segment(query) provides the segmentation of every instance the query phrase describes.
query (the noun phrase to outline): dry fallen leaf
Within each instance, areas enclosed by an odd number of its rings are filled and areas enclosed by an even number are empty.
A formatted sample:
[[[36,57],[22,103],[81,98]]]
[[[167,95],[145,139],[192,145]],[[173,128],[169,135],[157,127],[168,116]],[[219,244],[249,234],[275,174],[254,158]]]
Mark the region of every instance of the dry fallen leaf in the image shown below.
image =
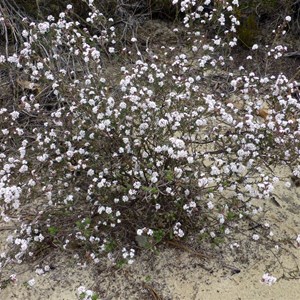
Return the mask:
[[[264,109],[260,109],[257,111],[257,115],[262,118],[265,119],[267,119],[268,115],[268,111]]]
[[[17,82],[19,86],[23,89],[25,89],[33,91],[40,90],[40,85],[39,85],[35,83],[29,82],[31,81],[17,79]]]
[[[76,167],[71,164],[69,161],[67,164],[67,166],[69,170],[70,171],[72,171],[70,172],[76,171]]]

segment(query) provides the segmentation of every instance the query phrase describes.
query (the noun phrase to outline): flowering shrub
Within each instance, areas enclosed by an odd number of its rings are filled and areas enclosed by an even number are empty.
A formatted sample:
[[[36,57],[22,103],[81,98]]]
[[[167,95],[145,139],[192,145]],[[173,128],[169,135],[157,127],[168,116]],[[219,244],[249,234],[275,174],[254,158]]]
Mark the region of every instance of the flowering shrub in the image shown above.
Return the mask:
[[[120,30],[114,26],[114,21],[100,13],[90,0],[89,4],[91,11],[85,25],[72,20],[72,5],[56,19],[50,15],[44,22],[31,23],[24,19],[23,46],[19,53],[0,57],[1,64],[15,74],[18,86],[15,95],[0,108],[0,127],[2,135],[0,143],[0,189],[1,219],[6,222],[14,221],[19,229],[7,241],[13,251],[2,254],[2,261],[22,262],[26,257],[33,257],[54,247],[77,252],[97,263],[103,254],[116,261],[132,263],[137,247],[150,248],[164,240],[184,238],[189,233],[199,234],[212,241],[232,235],[238,230],[237,224],[261,211],[250,202],[256,198],[265,201],[270,198],[276,182],[289,179],[276,177],[273,172],[275,165],[288,166],[295,177],[300,177],[299,153],[300,101],[296,82],[282,74],[268,76],[268,68],[261,73],[234,64],[233,48],[237,45],[236,30],[240,23],[234,13],[239,4],[237,0],[227,2],[217,1],[213,9],[206,10],[211,1],[173,1],[185,15],[183,22],[184,30],[174,29],[185,46],[175,45],[164,46],[156,51],[150,48],[141,52],[138,37],[134,35],[127,46],[118,35]],[[287,49],[275,41],[273,46],[254,45],[245,61],[254,61],[257,51],[265,53],[267,66],[281,57]],[[263,227],[262,231],[248,234],[255,240],[260,241],[260,236],[268,233],[268,227]],[[211,25],[216,30],[211,40],[206,37],[211,34]],[[215,84],[213,76],[221,77],[221,81]],[[286,25],[290,20],[286,17],[282,22]]]

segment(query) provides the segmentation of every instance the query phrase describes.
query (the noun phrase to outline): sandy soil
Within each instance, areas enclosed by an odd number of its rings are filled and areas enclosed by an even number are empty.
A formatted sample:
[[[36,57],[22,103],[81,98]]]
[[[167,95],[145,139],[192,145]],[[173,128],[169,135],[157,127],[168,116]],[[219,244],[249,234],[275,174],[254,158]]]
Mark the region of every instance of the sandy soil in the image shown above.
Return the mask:
[[[246,241],[243,247],[233,250],[225,245],[220,251],[220,259],[214,258],[206,261],[183,248],[169,247],[161,248],[158,253],[143,253],[132,266],[128,266],[118,269],[103,262],[96,270],[86,266],[78,266],[75,260],[53,253],[35,265],[16,266],[7,273],[17,273],[17,279],[15,283],[10,283],[0,291],[0,299],[13,299],[36,300],[42,299],[57,300],[69,300],[78,299],[77,288],[81,285],[98,292],[99,299],[133,299],[211,300],[250,300],[254,299],[277,300],[290,300],[299,299],[300,291],[300,250],[295,240],[300,231],[300,188],[293,186],[288,190],[282,183],[276,190],[276,202],[268,201],[265,205],[264,222],[269,222],[274,235],[283,238],[281,245],[288,251],[277,250],[272,247],[267,250],[258,243]],[[276,283],[270,286],[261,282],[262,275],[267,272],[279,279]],[[47,265],[51,267],[49,271],[42,275],[37,275],[35,271],[37,267],[43,267]],[[25,283],[34,278],[36,282],[31,288]],[[2,248],[7,232],[1,231]],[[292,243],[285,242],[286,238],[292,238]]]
[[[210,272],[206,271],[200,266],[201,260],[181,251],[168,249],[163,251],[158,255],[142,262],[140,258],[134,266],[116,271],[108,268],[96,275],[88,268],[76,270],[75,266],[67,265],[63,261],[55,264],[55,269],[41,276],[30,270],[17,276],[17,282],[9,286],[0,292],[0,299],[26,299],[30,300],[49,299],[70,300],[77,299],[77,288],[82,285],[94,290],[99,290],[100,299],[139,299],[212,300],[218,299],[227,300],[250,300],[254,299],[279,300],[298,299],[300,292],[300,279],[282,279],[271,286],[261,283],[262,274],[269,268],[268,264],[272,263],[272,259],[261,260],[248,266],[244,266],[239,274],[234,274],[229,268],[219,269],[214,269]],[[297,273],[295,262],[286,256],[282,261]],[[278,266],[271,275],[282,276],[283,269]],[[36,279],[36,284],[32,287],[28,287],[24,283],[32,278]]]

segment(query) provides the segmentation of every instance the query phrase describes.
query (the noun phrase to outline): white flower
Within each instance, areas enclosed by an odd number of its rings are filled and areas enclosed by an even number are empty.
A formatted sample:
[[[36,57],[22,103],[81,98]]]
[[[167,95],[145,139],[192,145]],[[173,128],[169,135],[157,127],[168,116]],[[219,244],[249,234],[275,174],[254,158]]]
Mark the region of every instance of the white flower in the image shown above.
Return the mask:
[[[41,275],[44,274],[44,270],[41,268],[37,268],[35,271],[37,275]]]
[[[160,119],[158,122],[158,126],[161,127],[165,127],[168,123],[169,122],[165,119]]]
[[[48,21],[50,22],[55,20],[55,18],[51,15],[50,14],[47,18]]]
[[[111,214],[112,212],[112,211],[111,207],[106,207],[105,211],[107,214]]]
[[[139,182],[134,182],[133,186],[135,189],[139,189],[141,187],[141,183]]]
[[[276,277],[272,276],[268,273],[264,273],[266,274],[263,274],[261,282],[266,284],[270,285],[274,284],[277,280]]]
[[[137,231],[137,235],[140,236],[143,234],[143,229],[138,229]]]
[[[300,247],[300,234],[299,234],[296,239],[296,241],[299,247]]]
[[[44,268],[45,273],[46,272],[50,271],[50,266],[48,265],[47,264]]]
[[[18,63],[18,56],[16,54],[12,54],[14,55],[8,57],[7,60],[8,62],[13,63]]]
[[[20,173],[24,173],[28,171],[28,166],[26,165],[22,165],[22,166],[19,170]]]
[[[2,129],[3,136],[4,135],[8,135],[9,134],[9,130],[7,129]]]
[[[36,283],[34,278],[32,279],[31,279],[26,283],[31,287],[33,287],[35,284]]]
[[[214,205],[210,200],[207,204],[208,209],[213,209],[214,207]]]
[[[289,22],[293,19],[289,16],[286,16],[285,19],[288,23]]]
[[[22,36],[25,38],[27,38],[29,36],[29,32],[27,30],[23,30],[22,32]]]
[[[204,187],[208,184],[208,180],[205,178],[200,178],[198,181],[198,186],[200,187]]]
[[[13,113],[10,113],[11,116],[13,120],[14,120],[18,119],[19,115],[19,112],[15,111],[11,112]]]
[[[17,280],[17,275],[16,274],[12,274],[11,276],[10,274],[10,279],[12,282],[16,282]]]
[[[179,229],[177,234],[179,237],[183,237],[184,235],[184,233],[182,229]]]
[[[77,291],[79,295],[85,292],[86,290],[87,289],[83,286],[79,286],[81,287],[78,287]]]
[[[180,149],[184,148],[185,146],[185,145],[184,141],[178,138],[175,138],[171,137],[170,140],[174,146]]]
[[[157,172],[153,172],[153,173],[150,180],[151,180],[152,183],[156,183],[158,180],[158,178],[157,178],[159,174]]]
[[[258,45],[256,44],[255,43],[252,47],[252,50],[254,50],[258,49]]]
[[[253,234],[252,238],[254,238],[252,239],[256,241],[259,240],[259,238],[260,238],[258,234]]]
[[[50,71],[46,71],[45,74],[46,78],[49,80],[54,80],[54,76],[53,75]]]
[[[87,173],[88,176],[93,176],[94,174],[94,170],[93,169],[89,169]]]
[[[152,229],[148,229],[147,234],[147,235],[152,236],[153,234],[153,230]]]
[[[230,244],[230,247],[233,251],[234,248],[238,248],[241,246],[239,244],[235,242],[236,243]]]
[[[47,32],[49,30],[50,26],[48,22],[42,22],[44,23],[39,23],[38,26],[39,31],[43,34]]]
[[[220,224],[224,224],[225,220],[225,219],[223,215],[219,215],[219,220]]]
[[[39,69],[39,70],[43,69],[44,66],[42,62],[38,62],[37,65],[37,69]]]
[[[178,222],[174,225],[173,230],[174,234],[179,237],[183,237],[185,235],[183,230],[181,228],[180,230],[181,224],[182,223]]]

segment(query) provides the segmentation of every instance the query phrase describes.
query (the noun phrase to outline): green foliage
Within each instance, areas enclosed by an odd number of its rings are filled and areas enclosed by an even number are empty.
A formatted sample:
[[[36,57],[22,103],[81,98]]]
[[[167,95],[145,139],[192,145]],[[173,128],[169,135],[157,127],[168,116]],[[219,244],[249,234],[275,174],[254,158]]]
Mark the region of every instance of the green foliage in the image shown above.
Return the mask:
[[[160,229],[159,230],[155,230],[153,234],[153,236],[155,243],[159,243],[163,240],[164,234],[165,236],[164,230]]]
[[[114,240],[110,240],[106,242],[105,245],[104,250],[108,253],[112,252],[116,249],[117,245],[117,244]]]
[[[235,15],[239,17],[241,24],[237,29],[238,37],[242,46],[249,48],[254,44],[261,40],[268,41],[270,36],[265,34],[266,31],[270,31],[274,29],[279,25],[280,25],[286,15],[294,15],[294,2],[291,0],[286,1],[282,0],[242,0],[238,2],[240,5],[234,9]]]
[[[94,293],[93,295],[88,298],[88,299],[93,300],[98,300],[99,298],[99,296],[98,295]],[[84,300],[82,299],[86,299],[87,295],[86,292],[82,292],[79,296],[79,299]]]
[[[136,236],[136,238],[135,239],[139,247],[145,249],[150,249],[151,247],[151,245],[149,241],[149,237],[145,236],[141,235],[143,236]]]
[[[91,223],[91,219],[88,217],[86,218],[85,218],[81,221],[77,221],[76,223],[77,227],[81,230],[87,228],[87,225],[88,227]]]
[[[173,5],[171,0],[154,0],[150,2],[150,11],[153,18],[161,19],[164,20],[168,19],[169,20],[176,21],[178,17],[179,13],[178,7]]]
[[[174,172],[171,170],[167,170],[166,173],[166,177],[167,181],[172,182],[174,179]]]
[[[152,236],[148,235],[140,235],[142,236],[137,235],[135,238],[136,241],[139,247],[144,248],[142,249],[154,250],[156,245],[162,242],[165,236],[165,231],[162,229],[157,229],[159,230],[154,230]]]
[[[81,299],[81,300],[85,298],[86,296],[86,294],[84,292],[79,295],[79,299]]]
[[[225,241],[226,240],[222,237],[216,237],[212,239],[212,244],[216,246],[218,246],[224,243]]]
[[[59,231],[57,227],[53,226],[49,226],[51,227],[48,227],[48,231],[50,235],[55,236],[58,232]]]
[[[270,13],[276,11],[274,10],[278,9],[279,4],[280,6],[280,1],[278,0],[263,0],[265,1],[260,1],[261,8]]]
[[[117,268],[121,268],[120,269],[126,265],[127,264],[127,260],[123,258],[122,258],[118,260],[116,264]]]
[[[197,240],[200,245],[201,243],[207,241],[210,237],[210,236],[207,232],[203,232],[205,233],[202,233],[197,236]]]
[[[249,16],[248,16],[243,20],[241,21],[241,25],[238,27],[237,32],[239,40],[243,46],[248,47],[246,48],[251,48],[252,46],[257,40],[259,34],[259,30],[256,16],[253,14]]]
[[[237,219],[238,217],[238,216],[235,212],[231,211],[230,210],[227,214],[226,219],[229,221],[233,221]]]
[[[92,231],[90,227],[91,223],[91,218],[87,217],[80,221],[76,221],[76,226],[86,238],[90,237],[91,233],[92,233]]]
[[[35,19],[42,19],[48,16],[48,15],[52,15],[57,18],[60,12],[64,11],[68,4],[72,4],[74,12],[82,18],[86,18],[88,11],[88,7],[84,1],[80,0],[15,0],[16,5],[28,16]]]

